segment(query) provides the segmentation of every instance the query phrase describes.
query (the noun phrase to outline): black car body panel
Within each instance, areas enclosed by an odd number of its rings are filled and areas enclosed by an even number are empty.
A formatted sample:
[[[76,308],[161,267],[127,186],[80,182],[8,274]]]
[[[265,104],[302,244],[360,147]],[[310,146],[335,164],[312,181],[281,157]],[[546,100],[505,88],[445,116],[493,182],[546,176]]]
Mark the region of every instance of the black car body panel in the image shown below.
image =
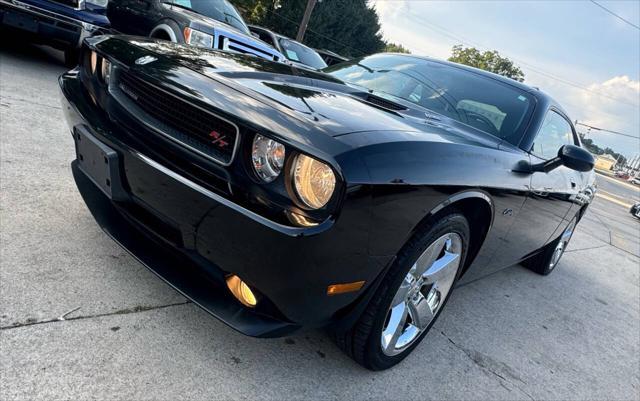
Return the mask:
[[[209,35],[213,37],[212,45],[213,49],[249,54],[270,60],[276,61],[284,59],[283,55],[272,47],[252,36],[246,25],[230,3],[226,0],[214,0],[222,6],[230,8],[239,18],[224,22],[221,18],[226,18],[226,12],[217,17],[211,13],[204,15],[180,6],[179,1],[143,0],[111,0],[108,6],[107,14],[114,29],[125,34],[145,36],[155,36],[161,34],[167,36],[157,36],[171,41],[181,43],[185,42],[184,32],[185,28],[190,28]]]
[[[114,64],[108,89],[83,66],[60,77],[65,115],[75,139],[83,131],[117,154],[120,182],[124,197],[110,197],[84,177],[83,169],[74,164],[76,182],[92,213],[107,232],[153,270],[213,314],[246,335],[279,336],[301,327],[337,325],[357,315],[399,250],[421,223],[451,206],[460,209],[474,225],[474,234],[464,280],[474,279],[535,254],[589,204],[593,195],[593,173],[579,173],[574,187],[562,184],[571,173],[560,167],[552,174],[525,171],[535,156],[513,144],[445,116],[426,114],[424,109],[343,83],[328,75],[244,56],[125,37],[105,37],[87,41],[88,51],[93,50]],[[175,137],[160,134],[164,130],[151,119],[145,122],[136,111],[145,94],[122,84],[122,74],[130,74],[173,96],[184,107],[197,107],[238,126],[238,148],[229,164],[200,155]],[[301,152],[329,164],[338,178],[332,200],[321,210],[308,210],[296,201],[282,175],[269,185],[256,180],[247,159],[255,132],[285,144],[289,161]],[[195,284],[172,276],[149,255],[159,241],[216,284],[208,295]],[[221,281],[230,273],[238,275],[259,293],[261,300],[256,310],[247,310],[231,297]],[[101,217],[118,213],[147,239],[130,246],[118,236],[128,228],[109,226],[113,219]],[[362,290],[328,297],[328,285],[366,281]],[[527,88],[543,107],[556,105],[545,94]],[[316,223],[303,227],[287,218],[293,213]],[[536,107],[528,126],[538,125],[541,113]],[[230,311],[241,310],[242,319],[236,320]],[[135,104],[122,103],[123,95]]]

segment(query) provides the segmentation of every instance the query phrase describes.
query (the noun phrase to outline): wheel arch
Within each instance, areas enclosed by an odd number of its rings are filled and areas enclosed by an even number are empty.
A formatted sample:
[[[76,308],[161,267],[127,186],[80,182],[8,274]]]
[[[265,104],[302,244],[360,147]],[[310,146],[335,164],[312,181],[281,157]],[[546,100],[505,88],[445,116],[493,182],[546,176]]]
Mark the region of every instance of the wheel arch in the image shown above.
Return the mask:
[[[178,38],[174,29],[170,23],[174,21],[167,20],[163,20],[152,29],[148,37],[163,39],[167,39],[160,36],[166,35],[170,41],[176,43],[178,42]]]
[[[409,239],[423,224],[428,224],[451,212],[458,212],[464,215],[469,224],[471,239],[463,268],[462,275],[466,272],[476,257],[489,232],[494,220],[494,204],[489,194],[481,190],[469,190],[467,191],[459,192],[451,196],[431,209],[413,229],[410,234]]]
[[[456,193],[434,207],[413,227],[402,246],[425,224],[430,224],[448,213],[455,212],[463,214],[469,223],[471,234],[471,242],[462,273],[466,272],[477,255],[493,223],[494,215],[494,204],[489,194],[481,190],[469,190]],[[394,257],[375,279],[370,287],[356,300],[337,314],[335,319],[330,326],[334,332],[343,333],[351,327],[361,315],[364,309],[373,296],[395,260]]]

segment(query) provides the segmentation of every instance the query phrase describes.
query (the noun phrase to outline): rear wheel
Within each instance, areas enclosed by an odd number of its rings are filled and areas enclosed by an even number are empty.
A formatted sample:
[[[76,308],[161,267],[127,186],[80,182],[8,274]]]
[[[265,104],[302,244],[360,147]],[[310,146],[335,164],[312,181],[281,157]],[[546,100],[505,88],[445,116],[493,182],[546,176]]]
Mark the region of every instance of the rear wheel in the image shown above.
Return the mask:
[[[524,262],[524,266],[537,273],[543,275],[548,275],[555,269],[569,244],[577,223],[577,217],[574,218],[564,231],[560,237],[545,247],[541,252],[530,259]]]
[[[352,328],[345,333],[336,334],[336,342],[342,349],[359,363],[371,370],[380,370],[390,368],[404,359],[422,340],[441,312],[461,271],[468,248],[470,230],[467,221],[462,214],[452,213],[423,228],[406,244],[362,315]]]

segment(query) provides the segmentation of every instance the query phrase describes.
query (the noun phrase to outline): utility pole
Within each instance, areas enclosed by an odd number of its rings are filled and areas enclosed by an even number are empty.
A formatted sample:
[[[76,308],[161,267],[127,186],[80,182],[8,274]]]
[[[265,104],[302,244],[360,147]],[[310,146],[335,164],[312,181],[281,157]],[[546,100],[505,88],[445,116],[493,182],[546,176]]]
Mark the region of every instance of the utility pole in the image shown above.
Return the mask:
[[[309,22],[311,14],[318,0],[308,0],[306,8],[296,37],[296,41],[302,42]]]

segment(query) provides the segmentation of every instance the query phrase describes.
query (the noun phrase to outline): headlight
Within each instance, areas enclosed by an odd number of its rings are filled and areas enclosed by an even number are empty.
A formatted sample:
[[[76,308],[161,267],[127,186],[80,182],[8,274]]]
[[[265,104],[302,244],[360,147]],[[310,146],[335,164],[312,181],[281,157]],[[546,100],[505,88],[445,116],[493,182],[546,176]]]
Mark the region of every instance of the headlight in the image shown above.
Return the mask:
[[[319,209],[326,205],[329,201],[334,191],[336,182],[335,176],[332,169],[326,164],[315,159],[301,154],[297,157],[294,168],[294,180],[296,192],[301,200],[308,206],[314,209]]]
[[[254,170],[259,177],[264,181],[268,183],[276,179],[280,173],[284,164],[285,154],[285,146],[278,142],[260,135],[255,135],[252,148],[252,162]]]
[[[211,48],[213,45],[213,36],[209,34],[187,27],[185,27],[184,32],[185,42],[190,45]]]
[[[102,60],[100,77],[105,84],[107,85],[109,84],[111,68],[111,64],[108,60],[103,58]]]

